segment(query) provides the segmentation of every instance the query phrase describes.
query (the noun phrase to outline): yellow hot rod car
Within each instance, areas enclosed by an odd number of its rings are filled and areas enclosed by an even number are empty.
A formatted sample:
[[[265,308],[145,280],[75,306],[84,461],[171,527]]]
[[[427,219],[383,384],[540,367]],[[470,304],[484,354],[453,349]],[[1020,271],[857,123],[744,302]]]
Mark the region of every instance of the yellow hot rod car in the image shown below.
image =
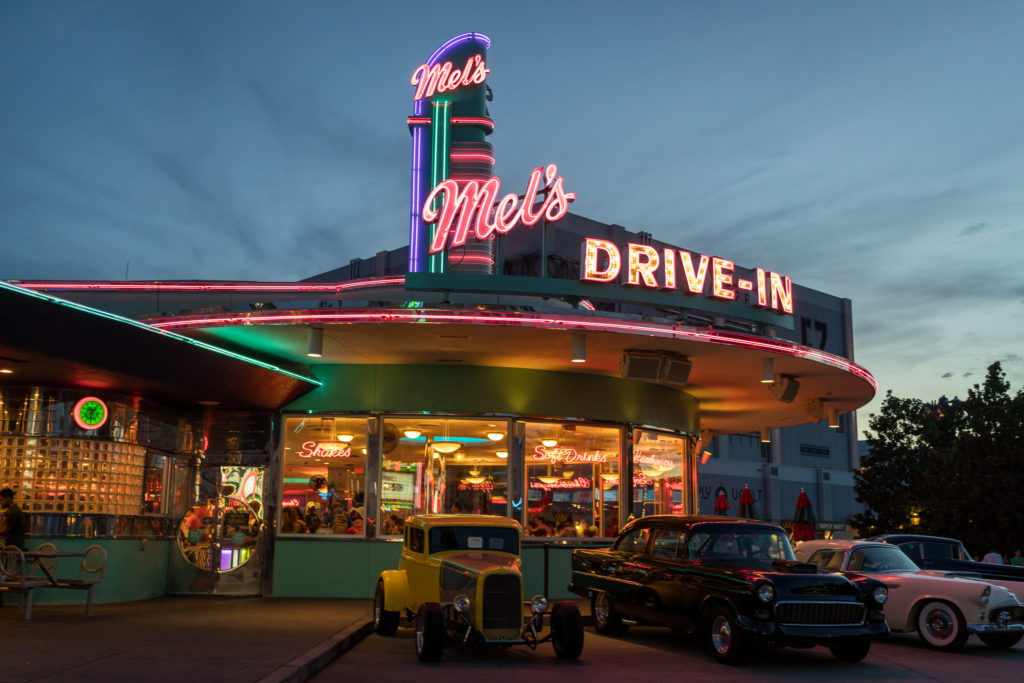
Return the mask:
[[[440,659],[446,642],[471,644],[526,645],[534,649],[539,644],[550,641],[558,658],[575,659],[581,654],[584,636],[580,612],[573,601],[556,602],[549,614],[550,628],[548,635],[542,636],[548,600],[540,594],[524,602],[520,561],[521,526],[514,520],[500,516],[450,514],[413,516],[406,520],[399,569],[382,572],[376,586],[373,611],[375,630],[380,635],[394,635],[403,617],[415,623],[415,648],[420,662],[435,662]]]

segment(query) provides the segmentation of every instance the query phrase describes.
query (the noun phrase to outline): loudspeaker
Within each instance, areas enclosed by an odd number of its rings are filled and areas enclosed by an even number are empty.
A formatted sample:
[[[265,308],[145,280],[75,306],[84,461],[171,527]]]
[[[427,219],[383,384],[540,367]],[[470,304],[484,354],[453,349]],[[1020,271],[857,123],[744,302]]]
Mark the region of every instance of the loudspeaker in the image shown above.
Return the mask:
[[[787,375],[781,375],[777,374],[775,377],[775,382],[769,387],[772,393],[777,400],[788,403],[792,402],[795,398],[799,390],[799,382]]]
[[[659,353],[625,351],[622,356],[620,366],[620,373],[623,378],[651,381],[658,381],[660,377],[662,358]]]
[[[686,356],[665,353],[663,355],[659,378],[662,383],[680,386],[687,384],[688,378],[692,368],[692,364]]]

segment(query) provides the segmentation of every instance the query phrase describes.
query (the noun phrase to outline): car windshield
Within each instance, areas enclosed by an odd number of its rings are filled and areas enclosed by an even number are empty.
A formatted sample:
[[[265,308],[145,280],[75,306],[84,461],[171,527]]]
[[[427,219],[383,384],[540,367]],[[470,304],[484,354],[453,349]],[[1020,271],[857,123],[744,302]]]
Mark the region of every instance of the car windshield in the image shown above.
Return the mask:
[[[690,559],[711,560],[745,560],[752,559],[775,560],[795,560],[794,555],[787,536],[783,532],[774,530],[736,527],[720,529],[699,528],[691,532],[687,539],[687,551]]]
[[[918,571],[919,567],[899,549],[895,547],[864,547],[854,549],[851,554],[850,560],[847,566],[847,570],[865,573],[870,573],[894,571]]]
[[[519,553],[519,531],[514,528],[493,527],[445,526],[429,529],[429,552],[433,553],[462,550],[467,551],[496,551],[515,554]]]

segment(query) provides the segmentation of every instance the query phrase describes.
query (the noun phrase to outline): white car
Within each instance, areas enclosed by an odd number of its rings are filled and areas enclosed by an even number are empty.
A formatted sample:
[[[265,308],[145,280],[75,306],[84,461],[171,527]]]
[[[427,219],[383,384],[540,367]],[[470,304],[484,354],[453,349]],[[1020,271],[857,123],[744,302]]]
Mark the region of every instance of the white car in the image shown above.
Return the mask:
[[[853,575],[862,574],[884,582],[888,588],[888,599],[885,606],[886,619],[891,630],[898,633],[917,632],[926,645],[936,650],[951,651],[961,648],[972,633],[976,633],[983,642],[991,647],[1001,649],[1012,647],[1024,636],[1024,606],[1012,592],[1003,587],[976,579],[947,577],[935,572],[922,571],[898,548],[890,544],[856,540],[817,540],[803,543],[794,551],[799,560],[817,565],[821,569]]]

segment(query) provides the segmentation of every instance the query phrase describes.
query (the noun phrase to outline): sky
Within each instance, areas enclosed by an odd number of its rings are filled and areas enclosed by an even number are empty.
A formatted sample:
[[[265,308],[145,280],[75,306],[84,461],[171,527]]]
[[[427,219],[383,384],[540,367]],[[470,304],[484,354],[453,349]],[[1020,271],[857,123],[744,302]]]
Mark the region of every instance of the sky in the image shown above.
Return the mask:
[[[1013,1],[859,1],[485,2],[202,1],[0,1],[0,279],[294,281],[407,242],[412,73],[445,39],[470,30],[488,35],[495,171],[507,189],[524,187],[531,168],[556,162],[579,215],[652,233],[657,240],[790,275],[796,283],[853,301],[855,360],[877,377],[880,395],[859,412],[861,432],[888,390],[901,397],[963,396],[999,360],[1015,392],[1024,387],[1024,189],[1024,3]]]

